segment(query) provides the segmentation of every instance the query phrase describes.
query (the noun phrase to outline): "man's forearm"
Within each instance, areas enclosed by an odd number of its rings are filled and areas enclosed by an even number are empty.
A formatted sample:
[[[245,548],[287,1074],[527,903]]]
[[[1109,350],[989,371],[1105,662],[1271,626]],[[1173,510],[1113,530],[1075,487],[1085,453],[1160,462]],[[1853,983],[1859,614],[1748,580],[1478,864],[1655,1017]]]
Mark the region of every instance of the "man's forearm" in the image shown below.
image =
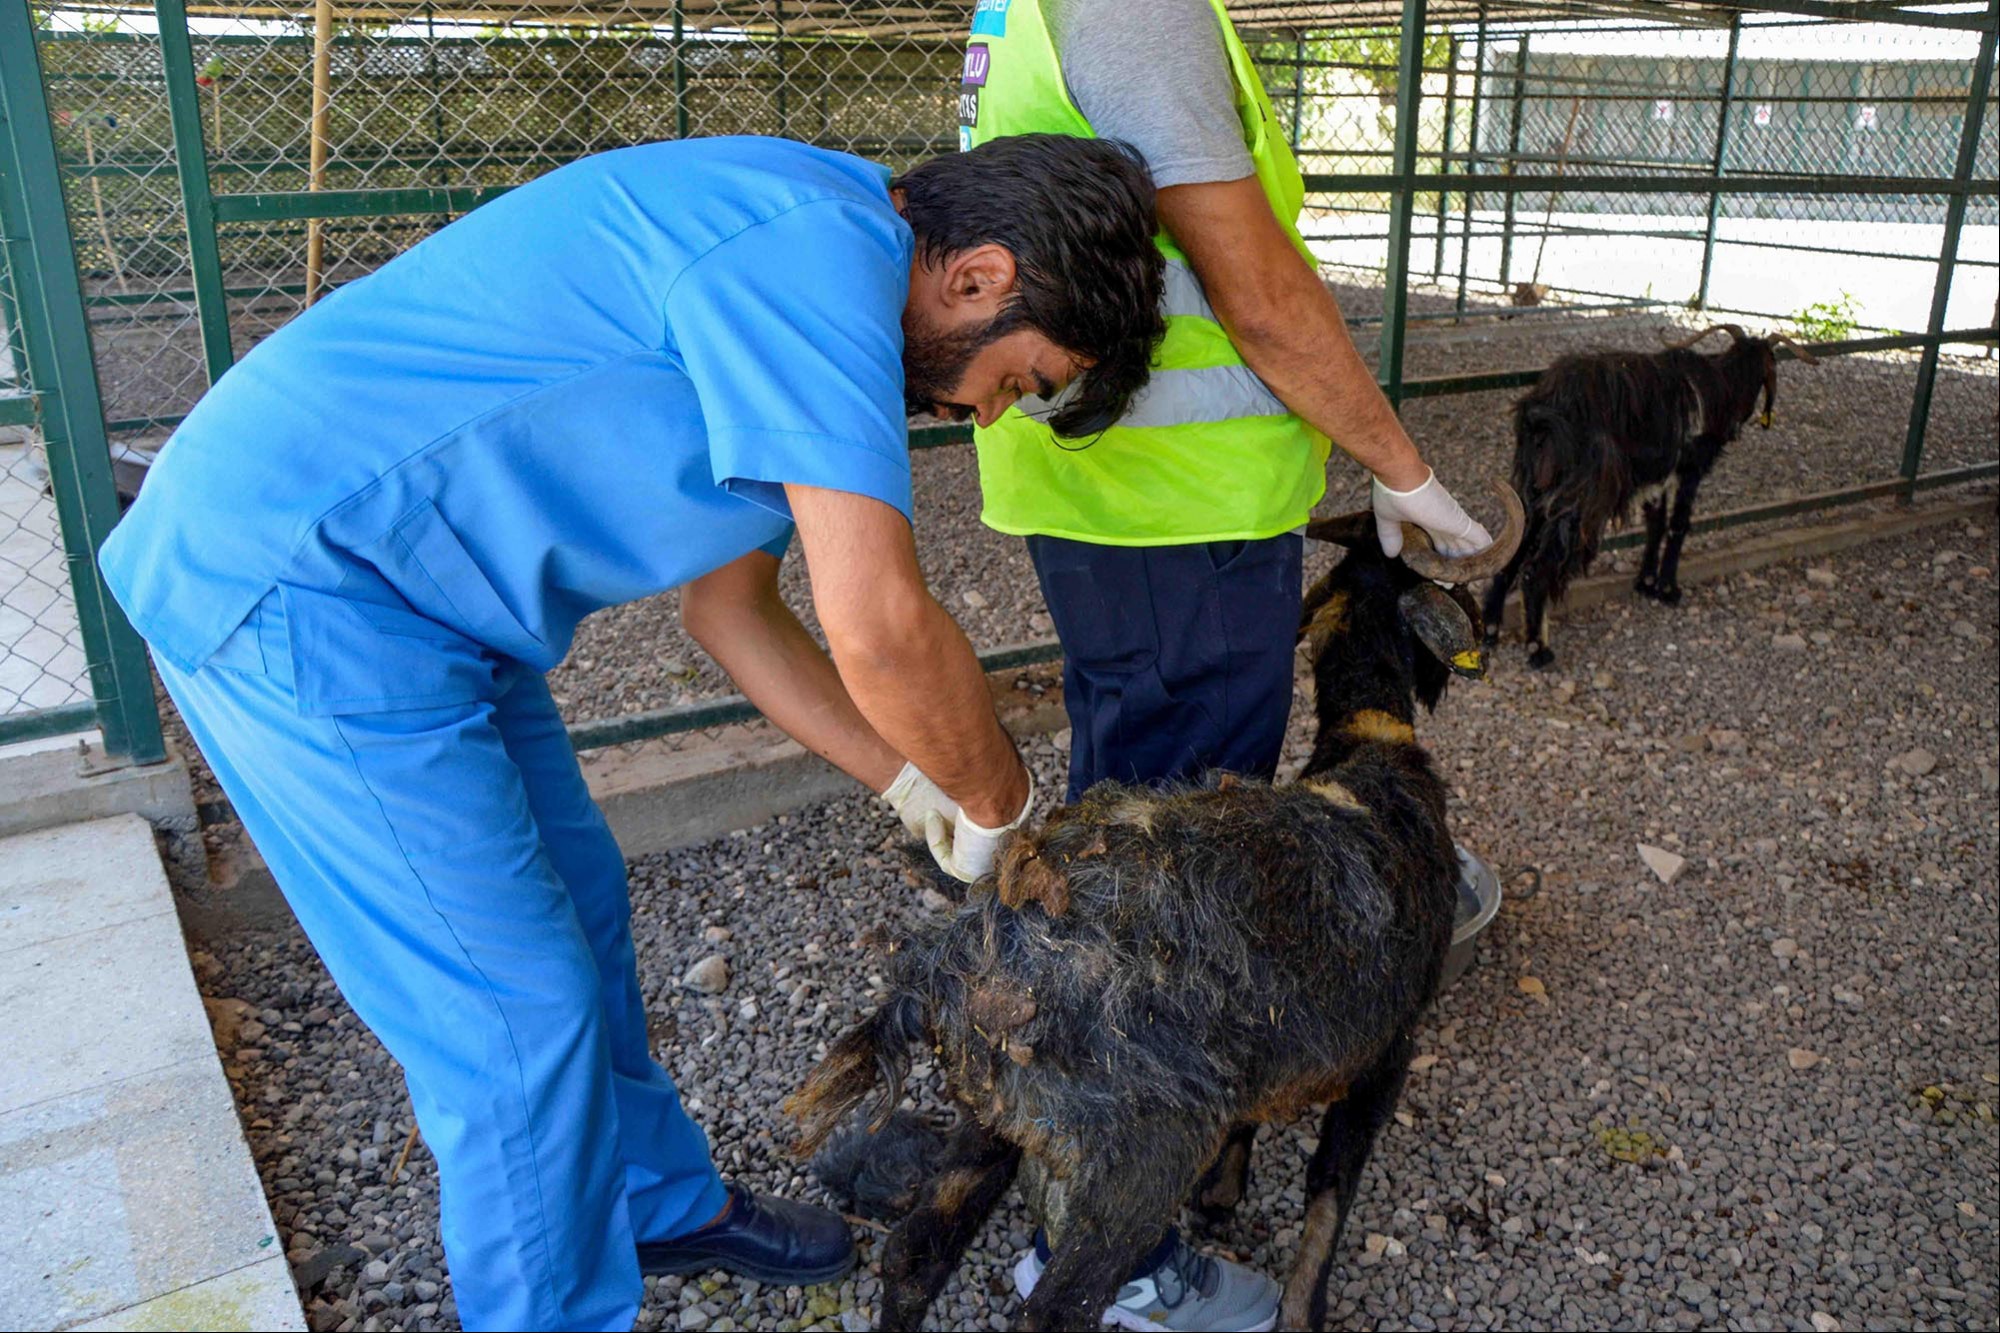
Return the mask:
[[[1288,408],[1324,433],[1390,487],[1401,490],[1422,484],[1428,471],[1354,345],[1336,301],[1278,223],[1254,176],[1243,181],[1169,187],[1158,192],[1160,219],[1190,259],[1217,316],[1245,361]]]
[[[998,722],[982,668],[964,634],[924,586],[907,521],[891,507],[867,498],[810,486],[786,486],[805,552],[816,606],[843,683],[862,715],[887,744],[913,763],[960,806],[968,818],[984,827],[999,827],[1015,820],[1028,798],[1028,779],[1011,741]]]
[[[1354,344],[1334,298],[1301,260],[1299,270],[1304,282],[1289,295],[1290,317],[1285,321],[1229,330],[1244,360],[1289,408],[1330,437],[1346,453],[1393,488],[1401,490],[1421,484],[1428,470]]]
[[[860,711],[887,742],[904,755],[963,807],[972,821],[990,827],[1006,824],[1017,816],[1028,795],[1025,779],[994,784],[993,774],[1019,775],[1020,763],[1015,748],[995,716],[992,696],[974,650],[952,618],[926,594],[923,603],[897,619],[906,627],[901,634],[851,640],[830,629],[829,638],[841,678]]]
[[[691,633],[725,670],[750,702],[794,740],[878,793],[888,788],[905,760],[867,721],[845,688],[835,666],[776,593],[776,559],[756,554],[689,587],[684,594],[683,616]]]

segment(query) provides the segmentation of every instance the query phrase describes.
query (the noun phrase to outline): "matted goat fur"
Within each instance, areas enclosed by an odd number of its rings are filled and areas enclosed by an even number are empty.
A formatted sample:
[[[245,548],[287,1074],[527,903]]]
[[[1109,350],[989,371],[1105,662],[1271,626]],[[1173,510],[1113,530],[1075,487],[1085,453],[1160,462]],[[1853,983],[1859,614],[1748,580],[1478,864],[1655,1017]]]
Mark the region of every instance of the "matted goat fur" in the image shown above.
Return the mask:
[[[807,1153],[874,1092],[883,1117],[897,1103],[913,1054],[927,1051],[966,1113],[916,1211],[893,1235],[884,1259],[884,1327],[914,1326],[1024,1155],[1045,1179],[1038,1200],[1056,1251],[1019,1326],[1069,1328],[1093,1319],[1213,1162],[1197,1202],[1233,1205],[1247,1179],[1250,1126],[1332,1101],[1307,1181],[1313,1200],[1285,1314],[1294,1325],[1323,1317],[1325,1272],[1368,1150],[1399,1095],[1415,1025],[1440,978],[1457,906],[1457,860],[1446,822],[1446,787],[1412,733],[1417,706],[1435,706],[1452,671],[1478,674],[1479,615],[1462,589],[1446,589],[1381,554],[1371,518],[1354,516],[1314,526],[1351,551],[1307,596],[1300,630],[1314,652],[1319,736],[1299,780],[1284,787],[1223,777],[1160,791],[1103,783],[1008,842],[996,873],[958,909],[924,922],[892,946],[888,1001],[837,1041],[789,1105]],[[1425,566],[1473,578],[1505,561],[1524,524],[1511,492],[1505,545],[1480,569],[1423,552]]]

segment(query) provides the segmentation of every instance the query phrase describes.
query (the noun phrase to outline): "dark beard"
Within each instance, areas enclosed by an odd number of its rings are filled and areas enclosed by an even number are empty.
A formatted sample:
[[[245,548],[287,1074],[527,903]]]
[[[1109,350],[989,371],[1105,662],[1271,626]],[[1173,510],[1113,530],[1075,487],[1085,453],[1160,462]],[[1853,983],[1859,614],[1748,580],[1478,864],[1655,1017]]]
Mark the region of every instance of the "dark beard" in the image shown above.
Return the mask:
[[[963,419],[963,412],[953,412],[944,405],[950,402],[950,394],[958,388],[968,366],[980,349],[1009,330],[999,317],[982,326],[946,332],[923,320],[906,320],[902,358],[905,383],[906,410],[912,414],[938,413]]]

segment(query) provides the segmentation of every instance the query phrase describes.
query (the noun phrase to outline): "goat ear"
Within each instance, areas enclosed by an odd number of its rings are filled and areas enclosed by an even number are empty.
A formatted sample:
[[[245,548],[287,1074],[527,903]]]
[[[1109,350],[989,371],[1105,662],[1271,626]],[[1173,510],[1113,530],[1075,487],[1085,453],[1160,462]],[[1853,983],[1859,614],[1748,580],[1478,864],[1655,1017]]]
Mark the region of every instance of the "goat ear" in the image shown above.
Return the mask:
[[[1427,581],[1409,589],[1399,597],[1399,608],[1405,624],[1431,654],[1455,674],[1479,679],[1486,671],[1478,634],[1464,609],[1446,589]]]

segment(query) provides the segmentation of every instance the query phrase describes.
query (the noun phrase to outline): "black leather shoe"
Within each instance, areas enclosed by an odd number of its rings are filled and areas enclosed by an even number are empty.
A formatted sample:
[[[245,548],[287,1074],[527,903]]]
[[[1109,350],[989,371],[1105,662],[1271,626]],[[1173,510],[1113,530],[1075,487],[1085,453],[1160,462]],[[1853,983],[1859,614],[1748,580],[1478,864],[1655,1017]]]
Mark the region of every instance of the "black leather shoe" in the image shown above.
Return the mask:
[[[696,1232],[669,1241],[640,1243],[637,1248],[641,1271],[647,1275],[683,1275],[719,1269],[766,1284],[803,1286],[841,1278],[855,1266],[856,1251],[845,1220],[825,1209],[768,1196],[758,1196],[731,1184],[731,1207],[720,1220]]]

